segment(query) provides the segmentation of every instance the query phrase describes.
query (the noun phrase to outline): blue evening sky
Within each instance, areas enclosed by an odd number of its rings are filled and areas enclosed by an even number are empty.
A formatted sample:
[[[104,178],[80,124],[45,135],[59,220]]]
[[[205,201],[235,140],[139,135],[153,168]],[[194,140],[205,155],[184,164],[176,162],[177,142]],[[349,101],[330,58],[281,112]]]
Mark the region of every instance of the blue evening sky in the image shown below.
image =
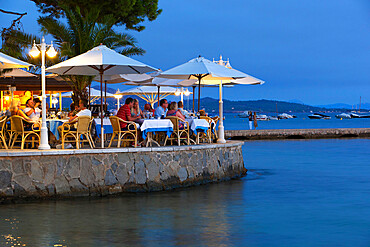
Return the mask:
[[[285,0],[281,1],[273,0],[158,0],[163,11],[156,21],[147,23],[144,31],[139,33],[130,31],[137,39],[140,46],[147,51],[145,55],[134,58],[143,62],[165,70],[183,63],[199,55],[212,60],[222,55],[224,59],[230,58],[231,64],[234,68],[267,81],[263,86],[239,86],[224,89],[225,98],[237,100],[260,99],[271,99],[286,100],[297,99],[309,104],[327,104],[341,102],[351,104],[358,103],[360,95],[365,102],[370,102],[370,2],[366,0]],[[25,11],[29,13],[23,20],[24,31],[39,34],[40,30],[36,22],[38,13],[32,1],[25,0],[1,1],[1,8],[21,12]],[[0,13],[0,27],[8,26],[14,17]],[[217,89],[204,89],[201,97],[208,96],[218,98]]]

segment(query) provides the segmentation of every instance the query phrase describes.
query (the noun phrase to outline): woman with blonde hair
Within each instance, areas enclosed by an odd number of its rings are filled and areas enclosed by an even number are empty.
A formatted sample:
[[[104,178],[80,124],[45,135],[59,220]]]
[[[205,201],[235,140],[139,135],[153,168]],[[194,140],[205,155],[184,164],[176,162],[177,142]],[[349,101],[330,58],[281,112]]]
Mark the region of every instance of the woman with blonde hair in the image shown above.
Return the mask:
[[[32,128],[32,124],[34,124],[34,127],[38,128],[40,125],[39,121],[34,121],[26,115],[23,111],[19,109],[20,105],[21,105],[20,102],[21,101],[13,100],[10,105],[9,110],[11,114],[11,116],[15,116],[16,115],[21,117],[26,121],[24,125],[25,129],[25,130],[29,130]]]
[[[139,106],[139,101],[137,99],[133,99],[133,105],[130,110],[131,110],[131,115],[132,117],[136,117],[137,119],[133,121],[141,125],[143,122],[144,115]]]
[[[18,115],[16,116],[21,116],[23,118],[28,121],[31,121],[31,119],[21,110],[18,108],[21,106],[21,102],[16,100],[13,100],[10,105],[9,110],[11,114],[11,116]]]
[[[169,109],[167,113],[167,116],[174,116],[178,117],[184,121],[185,121],[185,117],[178,109],[177,103],[175,102],[171,102],[169,106]]]

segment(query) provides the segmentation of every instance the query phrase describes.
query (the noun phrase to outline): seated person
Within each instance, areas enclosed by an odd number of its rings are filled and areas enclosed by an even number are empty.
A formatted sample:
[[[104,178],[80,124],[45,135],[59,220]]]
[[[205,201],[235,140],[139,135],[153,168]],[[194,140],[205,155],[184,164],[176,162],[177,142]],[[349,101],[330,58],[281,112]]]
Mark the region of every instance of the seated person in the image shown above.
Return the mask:
[[[133,102],[133,104],[130,111],[131,111],[131,116],[137,119],[133,120],[135,122],[141,125],[142,124],[144,120],[142,119],[144,118],[143,113],[140,108],[139,105],[139,101],[136,99],[134,99]]]
[[[170,107],[169,105],[169,109],[167,113],[167,116],[174,116],[178,117],[182,120],[185,121],[185,117],[180,111],[178,108],[177,103],[175,102],[171,102]]]
[[[19,109],[19,108],[21,104],[21,102],[19,101],[13,100],[10,105],[9,110],[11,114],[11,116],[17,115],[22,117],[23,118],[28,121],[32,121],[24,112]]]
[[[131,97],[130,97],[125,100],[125,104],[120,107],[118,111],[116,116],[120,118],[125,121],[134,121],[140,118],[140,117],[135,116],[137,117],[131,115],[131,108],[133,107],[134,101]],[[122,129],[126,129],[127,124],[122,122],[120,122],[121,127]]]
[[[39,103],[35,103],[33,99],[31,98],[26,101],[26,108],[23,110],[26,115],[31,119],[35,121],[39,120],[41,111],[38,107],[41,104]]]
[[[74,116],[70,116],[68,123],[71,123],[75,121],[78,117],[83,116],[87,116],[91,117],[91,111],[88,109],[87,108],[88,101],[85,99],[81,99],[79,102],[79,107],[80,111]],[[63,126],[59,126],[58,129],[60,136],[61,136]],[[76,130],[75,126],[71,126],[70,130]]]
[[[70,112],[68,113],[68,117],[70,117],[70,118],[75,116],[78,112],[78,107],[75,107],[77,106],[73,103],[71,103],[70,106]]]
[[[155,111],[150,104],[149,105],[148,103],[144,105],[144,112],[152,112],[154,114]]]
[[[181,113],[181,114],[185,116],[185,118],[189,118],[189,112],[183,109],[184,105],[183,107],[183,103],[184,102],[180,101],[178,103],[178,108]]]
[[[168,103],[166,99],[162,99],[161,101],[160,99],[160,106],[157,107],[154,113],[156,119],[157,118],[161,118],[163,115],[163,119],[167,114],[167,110],[168,112],[167,106],[168,108]]]
[[[24,112],[19,109],[20,105],[20,101],[17,101],[13,100],[10,105],[9,110],[11,114],[11,116],[18,115],[16,116],[21,116],[22,118],[28,122],[29,123],[25,123],[24,128],[24,130],[28,131],[32,130],[32,124],[35,124],[35,127],[40,127],[40,125],[38,121],[33,120],[27,116]]]
[[[206,110],[200,110],[199,113],[200,116],[207,116],[206,112],[204,111]]]
[[[87,116],[91,117],[91,112],[88,108],[87,110],[88,101],[85,99],[81,99],[79,102],[79,110],[76,114],[75,116],[70,117],[69,122],[73,122],[76,119],[81,116]]]

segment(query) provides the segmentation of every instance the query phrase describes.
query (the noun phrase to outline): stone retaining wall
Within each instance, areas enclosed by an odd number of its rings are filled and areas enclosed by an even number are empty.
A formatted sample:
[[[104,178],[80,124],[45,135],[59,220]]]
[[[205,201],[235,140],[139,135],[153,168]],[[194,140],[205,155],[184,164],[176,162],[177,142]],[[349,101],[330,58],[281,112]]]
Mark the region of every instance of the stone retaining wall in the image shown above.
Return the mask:
[[[330,138],[337,138],[360,137],[370,137],[370,128],[329,128],[325,129],[283,129],[253,130],[225,130],[225,137],[229,139],[236,140],[255,140],[278,139],[307,139]]]
[[[166,190],[211,182],[224,180],[242,176],[245,172],[241,147],[243,142],[229,142],[225,144],[218,144],[194,146],[147,148],[131,148],[92,150],[59,150],[37,151],[16,151],[0,152],[0,201],[6,201],[17,198],[42,197],[91,196],[99,196],[124,192],[141,192]]]

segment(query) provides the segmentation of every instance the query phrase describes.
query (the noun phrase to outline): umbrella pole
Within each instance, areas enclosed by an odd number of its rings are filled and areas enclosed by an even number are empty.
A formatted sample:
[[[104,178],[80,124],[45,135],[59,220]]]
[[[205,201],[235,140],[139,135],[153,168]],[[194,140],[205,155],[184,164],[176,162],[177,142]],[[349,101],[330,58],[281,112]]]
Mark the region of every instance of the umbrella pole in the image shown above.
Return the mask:
[[[103,66],[101,66],[101,68],[99,72],[100,72],[100,80],[101,96],[101,117],[100,115],[101,119],[101,148],[104,148],[104,135],[103,120],[104,116],[103,107],[103,84],[102,86],[103,80],[103,75],[104,71],[103,70]]]
[[[107,104],[106,100],[107,101],[106,97],[107,99],[107,83],[105,79],[105,89],[104,102],[105,106]]]
[[[200,110],[200,97],[201,91],[200,93],[201,89],[201,77],[198,77],[199,83],[198,98],[198,113]]]
[[[192,111],[195,112],[195,90],[196,86],[192,86],[193,90],[193,98],[192,107]]]
[[[223,111],[222,88],[222,81],[221,79],[219,86],[219,118],[220,116],[218,131],[218,138],[217,143],[226,143],[226,141],[224,137],[224,133],[223,118]]]
[[[158,108],[160,105],[160,86],[158,86]]]
[[[91,95],[91,83],[89,84],[89,88],[88,101],[88,105],[90,105]]]

